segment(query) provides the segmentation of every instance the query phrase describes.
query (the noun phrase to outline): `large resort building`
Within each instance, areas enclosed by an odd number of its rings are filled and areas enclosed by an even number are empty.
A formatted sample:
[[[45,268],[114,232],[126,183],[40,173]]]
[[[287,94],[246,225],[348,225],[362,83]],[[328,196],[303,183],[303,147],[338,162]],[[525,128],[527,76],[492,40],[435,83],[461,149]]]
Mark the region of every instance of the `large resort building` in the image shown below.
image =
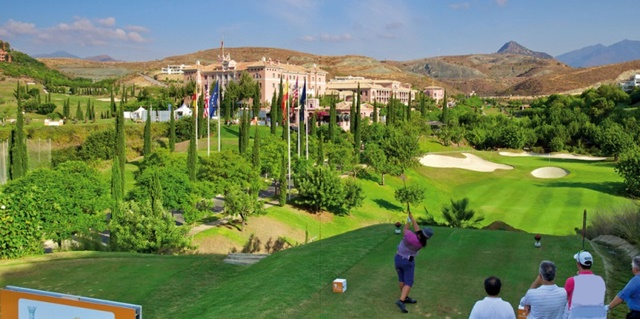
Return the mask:
[[[338,76],[328,82],[327,87],[327,94],[332,94],[337,95],[340,100],[351,101],[359,85],[360,89],[360,101],[367,103],[374,103],[374,102],[386,104],[392,97],[400,101],[405,105],[409,103],[409,98],[415,102],[417,90],[412,90],[410,84],[392,80],[379,80],[367,79],[363,77],[345,76]]]
[[[239,81],[243,72],[247,72],[251,77],[259,83],[261,94],[260,101],[266,104],[270,104],[273,94],[278,92],[279,84],[281,78],[284,86],[288,81],[289,87],[288,91],[292,92],[297,82],[300,93],[306,80],[306,92],[308,96],[313,97],[324,95],[327,87],[326,80],[327,72],[320,69],[315,65],[308,67],[283,63],[269,59],[263,58],[259,61],[251,62],[237,62],[231,59],[230,55],[222,55],[220,62],[204,66],[198,62],[194,65],[184,69],[184,83],[194,81],[200,89],[199,90],[209,91],[216,81],[220,82],[222,89],[229,81]]]

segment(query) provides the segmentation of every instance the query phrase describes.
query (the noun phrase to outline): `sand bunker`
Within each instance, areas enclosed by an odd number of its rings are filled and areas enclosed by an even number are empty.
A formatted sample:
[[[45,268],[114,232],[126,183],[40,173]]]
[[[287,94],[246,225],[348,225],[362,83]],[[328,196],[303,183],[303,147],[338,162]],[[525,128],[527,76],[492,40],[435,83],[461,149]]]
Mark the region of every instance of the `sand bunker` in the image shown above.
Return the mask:
[[[597,157],[581,155],[568,154],[564,153],[550,154],[544,154],[529,152],[521,152],[517,153],[511,152],[499,152],[500,155],[505,156],[515,157],[524,156],[531,156],[548,158],[571,159],[590,161],[601,161],[606,159],[606,157]]]
[[[464,158],[459,158],[447,156],[430,154],[425,156],[420,159],[421,164],[429,167],[446,168],[458,168],[481,172],[492,172],[498,169],[502,169],[509,170],[514,168],[512,166],[490,162],[472,154],[466,153],[460,153],[466,157]]]
[[[550,179],[557,178],[561,178],[567,176],[570,172],[566,170],[558,167],[542,167],[532,171],[531,174],[532,175],[537,178]]]

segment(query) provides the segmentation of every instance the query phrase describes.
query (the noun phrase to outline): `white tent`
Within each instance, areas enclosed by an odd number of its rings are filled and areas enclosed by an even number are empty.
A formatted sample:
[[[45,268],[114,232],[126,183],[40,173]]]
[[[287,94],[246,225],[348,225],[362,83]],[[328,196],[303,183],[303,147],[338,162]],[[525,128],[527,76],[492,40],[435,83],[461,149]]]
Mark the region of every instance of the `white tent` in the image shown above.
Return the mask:
[[[182,104],[179,108],[174,111],[176,115],[177,118],[180,118],[186,116],[192,116],[192,111],[189,107],[184,104]]]

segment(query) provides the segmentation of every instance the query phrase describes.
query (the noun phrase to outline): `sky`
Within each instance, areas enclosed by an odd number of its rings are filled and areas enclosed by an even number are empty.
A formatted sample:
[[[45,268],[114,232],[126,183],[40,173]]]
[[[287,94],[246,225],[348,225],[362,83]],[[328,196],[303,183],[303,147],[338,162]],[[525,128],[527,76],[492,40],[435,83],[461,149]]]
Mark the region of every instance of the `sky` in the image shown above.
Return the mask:
[[[32,55],[64,51],[83,58],[105,54],[122,61],[148,61],[220,47],[223,38],[225,47],[267,47],[288,49],[319,55],[362,55],[381,60],[395,60],[400,61],[439,56],[494,53],[508,41],[515,41],[531,50],[545,52],[554,56],[595,44],[610,45],[625,39],[640,40],[636,13],[640,11],[640,1],[636,0],[328,0],[112,0],[108,1],[66,0],[51,1],[22,0],[3,3],[0,12],[0,40],[8,41],[13,49]]]

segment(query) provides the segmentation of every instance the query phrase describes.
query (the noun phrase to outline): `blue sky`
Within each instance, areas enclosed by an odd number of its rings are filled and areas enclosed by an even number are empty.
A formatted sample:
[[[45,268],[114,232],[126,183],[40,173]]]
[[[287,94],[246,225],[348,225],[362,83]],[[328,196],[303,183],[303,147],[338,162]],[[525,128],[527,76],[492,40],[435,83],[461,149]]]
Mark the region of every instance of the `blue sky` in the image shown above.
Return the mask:
[[[13,48],[31,55],[65,51],[81,57],[107,54],[116,59],[127,61],[147,61],[219,47],[222,37],[227,48],[248,46],[285,48],[320,55],[364,55],[378,59],[405,60],[444,55],[462,55],[476,53],[493,53],[508,41],[513,40],[532,50],[545,52],[554,56],[594,44],[610,45],[624,39],[640,40],[636,13],[640,11],[640,0],[339,0],[229,0],[225,1],[183,0],[130,0],[92,1],[68,0],[50,1],[22,0],[3,3],[0,12],[0,39],[10,42]]]

